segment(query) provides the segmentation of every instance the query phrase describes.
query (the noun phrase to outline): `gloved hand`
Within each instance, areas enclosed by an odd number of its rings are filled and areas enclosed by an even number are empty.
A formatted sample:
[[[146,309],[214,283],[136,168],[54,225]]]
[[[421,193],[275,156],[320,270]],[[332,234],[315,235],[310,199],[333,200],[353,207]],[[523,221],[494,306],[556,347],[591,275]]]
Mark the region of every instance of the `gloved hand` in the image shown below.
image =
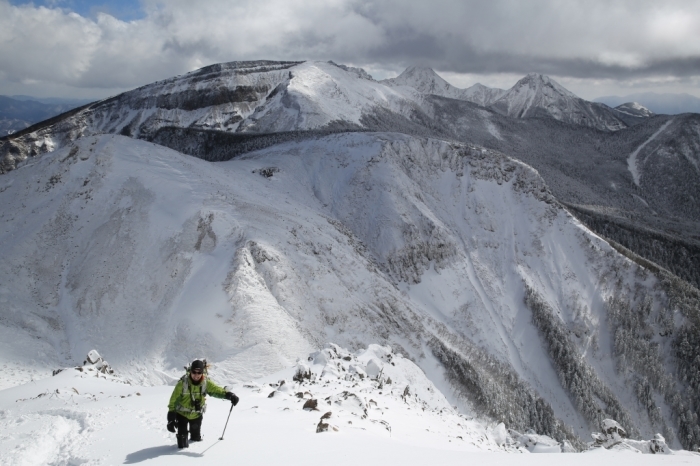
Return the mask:
[[[169,411],[167,415],[167,419],[168,421],[167,426],[167,430],[173,433],[175,432],[176,418],[176,413],[172,411]]]
[[[234,393],[230,392],[226,392],[225,397],[226,399],[231,401],[234,406],[236,406],[237,405],[239,401],[239,397],[237,397]]]

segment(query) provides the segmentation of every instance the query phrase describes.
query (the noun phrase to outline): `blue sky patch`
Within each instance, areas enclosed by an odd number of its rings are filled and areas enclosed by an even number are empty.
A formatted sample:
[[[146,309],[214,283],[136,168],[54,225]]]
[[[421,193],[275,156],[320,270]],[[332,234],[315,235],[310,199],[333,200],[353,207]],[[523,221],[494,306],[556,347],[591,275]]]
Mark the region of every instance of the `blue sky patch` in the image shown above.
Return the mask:
[[[107,13],[120,20],[127,21],[142,19],[145,15],[139,0],[37,0],[33,1],[15,0],[10,0],[10,3],[17,6],[22,5],[32,4],[37,7],[42,6],[49,8],[58,8],[74,12],[86,18],[95,18],[98,13],[102,12]]]

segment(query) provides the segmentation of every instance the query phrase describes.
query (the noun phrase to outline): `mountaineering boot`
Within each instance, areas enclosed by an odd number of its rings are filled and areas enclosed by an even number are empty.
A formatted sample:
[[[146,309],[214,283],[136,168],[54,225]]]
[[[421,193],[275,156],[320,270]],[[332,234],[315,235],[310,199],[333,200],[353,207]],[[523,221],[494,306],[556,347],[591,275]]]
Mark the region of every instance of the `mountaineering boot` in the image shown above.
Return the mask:
[[[188,437],[186,433],[183,435],[178,434],[176,437],[177,437],[178,448],[188,448],[189,446]]]
[[[199,417],[191,421],[190,422],[190,442],[198,442],[202,441],[201,432],[201,426],[203,417],[201,414]]]
[[[201,420],[200,423],[193,423],[191,427],[190,436],[190,442],[199,442],[203,440],[201,434],[200,427],[201,429]]]

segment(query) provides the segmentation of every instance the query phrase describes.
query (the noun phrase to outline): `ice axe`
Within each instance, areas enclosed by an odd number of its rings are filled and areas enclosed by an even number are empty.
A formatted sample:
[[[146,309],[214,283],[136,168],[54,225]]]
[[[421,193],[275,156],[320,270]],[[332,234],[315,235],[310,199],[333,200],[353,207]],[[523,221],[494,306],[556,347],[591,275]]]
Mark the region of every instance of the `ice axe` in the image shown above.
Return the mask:
[[[234,406],[232,402],[231,405],[231,406],[224,429],[222,433],[222,435],[219,439],[219,440],[223,440],[224,439],[224,435],[228,422],[230,418],[231,413]]]

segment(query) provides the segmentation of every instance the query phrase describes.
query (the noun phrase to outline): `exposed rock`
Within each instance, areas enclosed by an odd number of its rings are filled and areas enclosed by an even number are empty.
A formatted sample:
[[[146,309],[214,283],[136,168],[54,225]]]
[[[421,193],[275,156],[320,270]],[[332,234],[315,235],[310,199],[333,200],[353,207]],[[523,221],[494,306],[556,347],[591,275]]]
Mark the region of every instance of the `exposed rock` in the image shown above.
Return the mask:
[[[603,433],[610,438],[620,437],[621,438],[626,438],[627,434],[620,424],[614,420],[610,419],[606,419],[602,421],[601,425]]]
[[[306,410],[318,410],[317,405],[318,407],[318,401],[315,399],[308,399],[304,404],[303,409]]]
[[[328,431],[329,427],[329,424],[327,423],[319,422],[317,426],[316,433],[319,433]]]
[[[96,350],[91,350],[88,354],[85,361],[83,365],[85,366],[89,364],[93,366],[96,370],[104,374],[113,374],[114,372],[107,362],[102,358]]]
[[[256,170],[253,171],[253,173],[257,173],[266,178],[271,178],[274,174],[279,172],[279,168],[275,167],[266,167],[268,168],[263,168]]]

